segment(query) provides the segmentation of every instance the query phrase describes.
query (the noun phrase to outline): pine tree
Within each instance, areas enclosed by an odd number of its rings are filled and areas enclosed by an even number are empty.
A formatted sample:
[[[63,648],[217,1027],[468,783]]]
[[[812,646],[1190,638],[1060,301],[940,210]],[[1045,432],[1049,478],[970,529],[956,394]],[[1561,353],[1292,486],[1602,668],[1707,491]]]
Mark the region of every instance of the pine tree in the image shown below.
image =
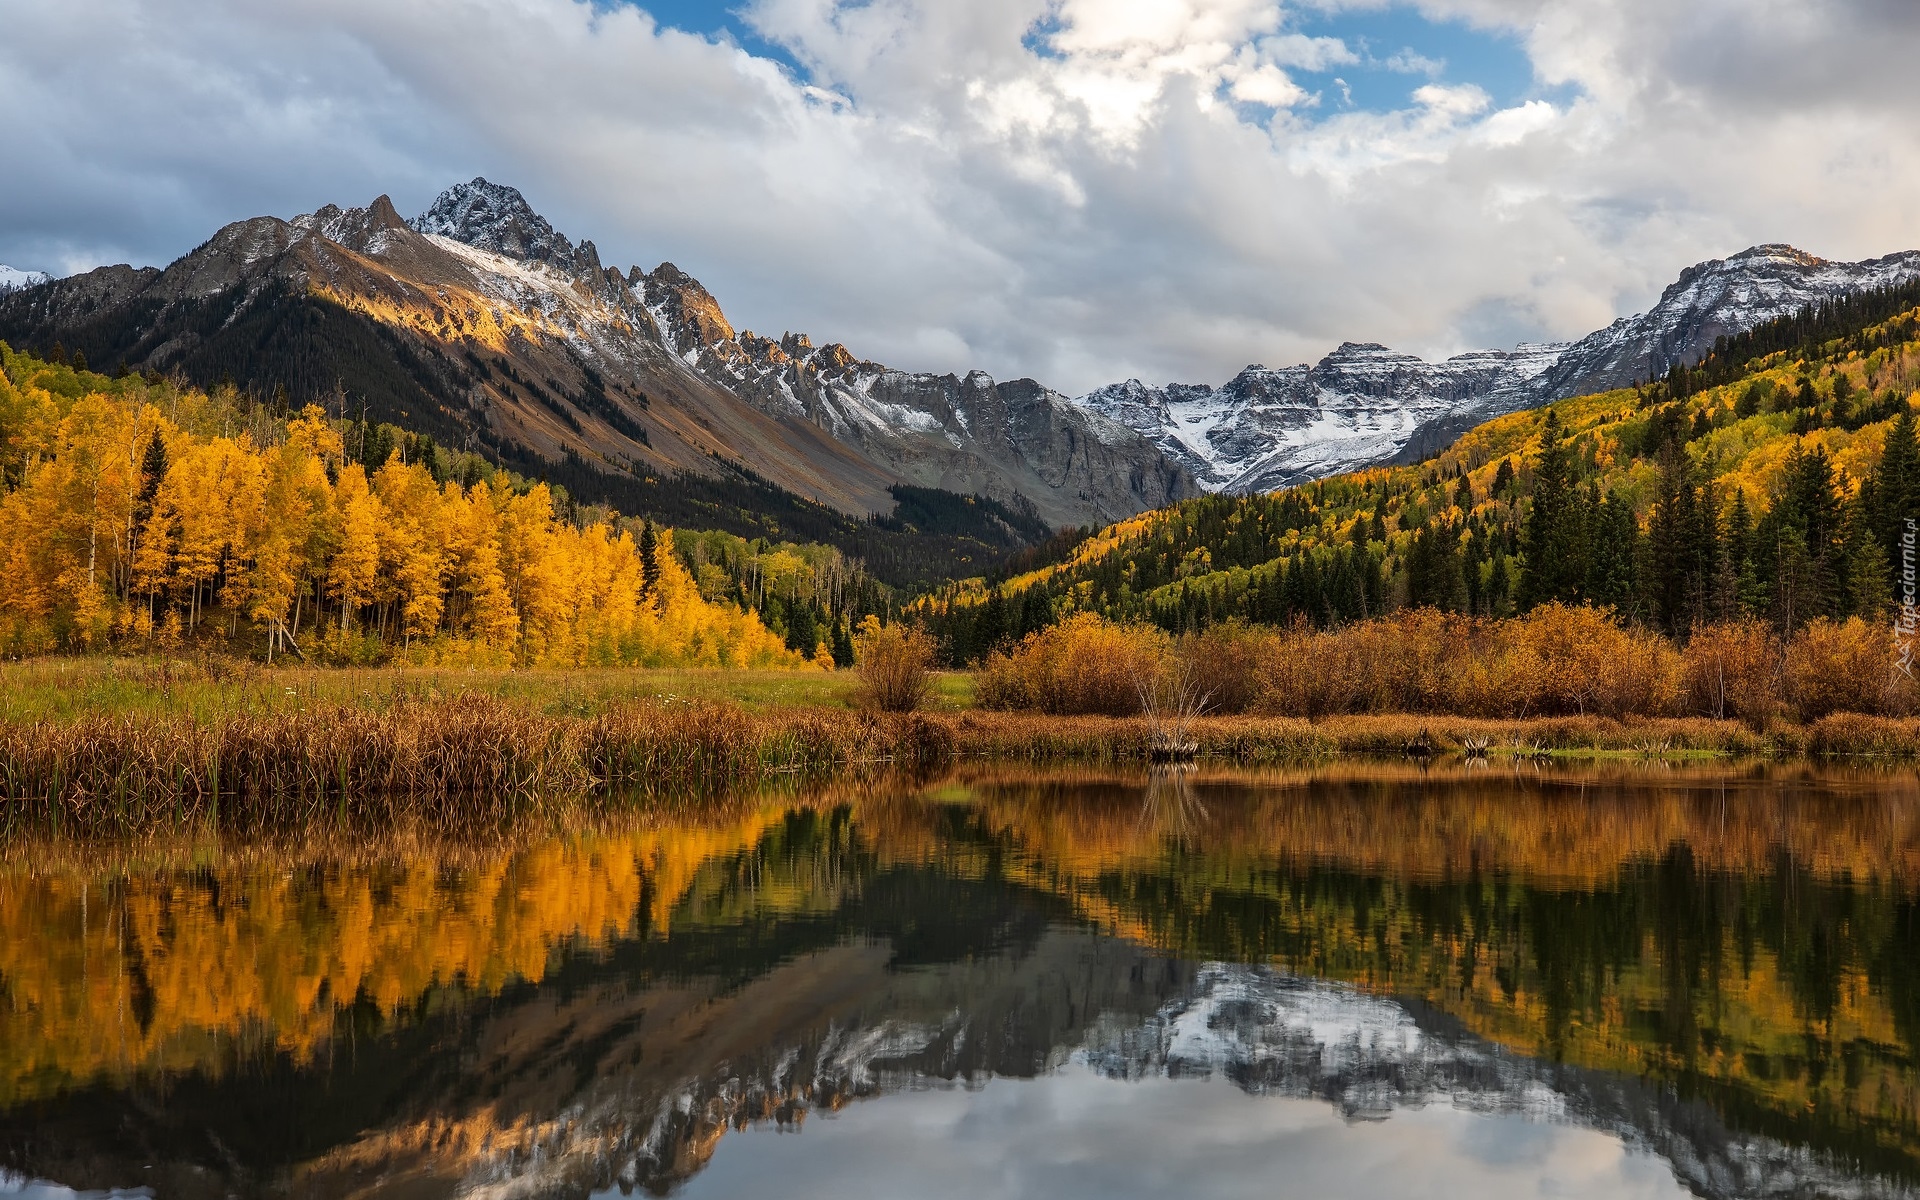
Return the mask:
[[[1602,498],[1595,483],[1589,494],[1589,506],[1593,516],[1584,593],[1593,603],[1612,607],[1623,612],[1632,607],[1635,591],[1635,564],[1638,550],[1639,530],[1632,506],[1610,491]]]
[[[653,523],[650,519],[643,522],[638,547],[642,576],[640,595],[643,602],[652,601],[658,596],[660,574],[658,537]]]
[[[854,666],[856,657],[855,652],[846,621],[842,619],[836,619],[833,630],[831,646],[831,653],[837,668],[844,669]]]
[[[169,464],[166,446],[160,432],[156,427],[149,438],[142,458],[141,469],[141,481],[134,506],[133,521],[136,527],[144,526],[153,511],[154,502],[167,473]]]
[[[1870,528],[1889,564],[1902,562],[1902,543],[1908,518],[1920,520],[1920,443],[1912,410],[1903,406],[1898,417],[1888,431],[1881,459],[1862,489]]]
[[[1836,487],[1832,463],[1823,446],[1796,445],[1787,458],[1781,494],[1756,530],[1754,555],[1758,569],[1770,586],[1772,615],[1783,631],[1790,632],[1816,617],[1842,614],[1848,606],[1850,591],[1846,574],[1844,512]]]
[[[1549,408],[1541,433],[1540,459],[1533,473],[1531,502],[1527,519],[1525,546],[1526,563],[1520,586],[1520,606],[1525,609],[1554,600],[1569,601],[1577,600],[1578,582],[1584,571],[1584,560],[1578,555],[1579,529],[1578,496],[1574,486],[1572,457],[1557,412]]]

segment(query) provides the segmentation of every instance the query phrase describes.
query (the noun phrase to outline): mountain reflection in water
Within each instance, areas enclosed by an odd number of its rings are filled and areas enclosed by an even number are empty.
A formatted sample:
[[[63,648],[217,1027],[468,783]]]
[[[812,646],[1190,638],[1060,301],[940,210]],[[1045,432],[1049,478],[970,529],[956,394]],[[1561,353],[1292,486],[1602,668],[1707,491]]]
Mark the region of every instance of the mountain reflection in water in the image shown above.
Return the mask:
[[[1890,1196],[1920,1193],[1920,921],[1920,790],[1912,773],[1634,765],[1511,770],[1345,763],[1300,773],[967,773],[932,784],[872,784],[722,804],[498,847],[342,839],[287,846],[20,847],[0,869],[0,1195],[43,1181],[180,1196],[535,1195],[796,1188],[813,1168],[821,1191],[885,1192],[964,1127],[1001,1174],[943,1173],[952,1193],[1098,1194],[1109,1175],[1144,1193],[1162,1171],[1192,1194],[1232,1194],[1277,1170],[1319,1194],[1470,1186],[1484,1193]],[[806,1129],[800,1140],[738,1130]]]

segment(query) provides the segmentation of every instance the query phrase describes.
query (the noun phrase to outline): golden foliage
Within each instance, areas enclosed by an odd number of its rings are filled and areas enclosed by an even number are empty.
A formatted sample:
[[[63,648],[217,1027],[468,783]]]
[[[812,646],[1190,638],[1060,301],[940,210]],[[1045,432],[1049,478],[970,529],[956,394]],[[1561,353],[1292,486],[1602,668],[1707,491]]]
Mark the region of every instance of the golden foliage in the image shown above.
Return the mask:
[[[0,647],[12,653],[168,646],[180,640],[226,641],[248,630],[269,656],[289,650],[347,660],[394,653],[424,663],[451,661],[521,665],[790,666],[800,661],[748,611],[704,596],[670,549],[656,550],[657,585],[649,589],[634,537],[604,521],[570,524],[544,484],[517,491],[500,476],[463,486],[395,453],[371,474],[344,456],[342,436],[316,406],[282,422],[255,419],[253,429],[232,434],[229,410],[208,417],[206,396],[151,393],[143,383],[68,374],[84,391],[72,398],[39,385],[56,382],[10,354],[0,413],[0,584]],[[155,441],[164,449],[164,473],[154,478],[148,455]]]
[[[1746,721],[1757,729],[1789,712],[1809,722],[1838,711],[1897,715],[1915,710],[1914,683],[1896,672],[1889,631],[1858,620],[1813,622],[1784,647],[1762,624],[1751,620],[1700,629],[1684,651],[1659,634],[1622,625],[1604,610],[1548,603],[1517,619],[1493,620],[1418,609],[1322,632],[1303,625],[1277,631],[1229,622],[1187,639],[1173,639],[1147,626],[1121,626],[1086,612],[1028,638],[1010,652],[992,656],[979,676],[978,695],[983,707],[1065,713],[1131,714],[1139,711],[1139,679],[1155,679],[1176,659],[1189,665],[1212,711],[1321,719],[1337,715],[1398,713],[1490,719],[1553,717],[1654,718],[1695,716]]]
[[[885,712],[912,712],[925,703],[932,689],[932,672],[937,650],[932,638],[920,629],[900,623],[884,626],[871,614],[863,622],[854,639],[859,686],[858,699],[862,706]]]
[[[1157,677],[1171,644],[1166,635],[1151,627],[1118,625],[1092,613],[1078,613],[1053,627],[1031,634],[1009,653],[992,655],[977,677],[977,699],[984,708],[1029,709],[1052,714],[1133,715],[1141,710],[1141,683]]]
[[[1839,712],[1883,715],[1913,712],[1914,682],[1897,670],[1892,628],[1853,617],[1841,624],[1822,617],[1802,629],[1787,647],[1785,661],[1785,689],[1788,700],[1803,720],[1812,721]]]

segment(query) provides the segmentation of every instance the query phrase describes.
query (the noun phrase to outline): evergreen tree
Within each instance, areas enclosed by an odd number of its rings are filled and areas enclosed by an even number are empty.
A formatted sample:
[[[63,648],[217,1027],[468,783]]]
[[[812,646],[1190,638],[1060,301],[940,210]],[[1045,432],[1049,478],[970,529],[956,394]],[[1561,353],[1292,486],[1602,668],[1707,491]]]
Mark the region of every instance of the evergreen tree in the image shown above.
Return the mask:
[[[1455,526],[1446,522],[1422,523],[1416,531],[1407,558],[1408,604],[1415,607],[1432,607],[1447,611],[1463,611],[1467,606],[1467,594]]]
[[[1578,529],[1577,494],[1574,487],[1572,458],[1557,412],[1549,408],[1542,428],[1540,459],[1534,471],[1525,545],[1526,563],[1521,582],[1520,605],[1524,609],[1553,600],[1572,601],[1577,599],[1578,583],[1585,564],[1577,555]]]
[[[1843,549],[1847,612],[1871,620],[1877,620],[1886,614],[1894,603],[1887,558],[1872,530],[1871,521],[1864,506],[1856,502],[1849,506]]]
[[[1593,603],[1613,607],[1623,612],[1631,608],[1636,591],[1635,564],[1638,551],[1639,529],[1632,506],[1610,491],[1602,499],[1596,483],[1589,490],[1589,506],[1592,513],[1590,548],[1584,592]]]
[[[788,649],[801,653],[809,659],[813,657],[819,642],[819,624],[812,603],[802,600],[797,600],[789,605],[785,644]]]
[[[831,652],[837,669],[845,669],[854,666],[856,655],[845,619],[836,619],[833,630]]]
[[[1908,519],[1920,520],[1920,440],[1917,436],[1913,411],[1904,407],[1889,430],[1880,461],[1862,488],[1862,496],[1871,530],[1888,564],[1902,563],[1903,539]]]
[[[133,518],[136,527],[144,526],[150,515],[169,466],[167,450],[159,430],[155,429],[148,440],[141,463],[141,483],[136,496]]]
[[[1850,602],[1844,546],[1844,513],[1836,487],[1832,464],[1823,447],[1796,445],[1787,458],[1781,494],[1756,531],[1755,559],[1770,588],[1772,616],[1783,630],[1790,632],[1818,616],[1842,615]]]
[[[643,522],[638,545],[642,573],[641,598],[644,603],[657,596],[660,571],[658,559],[658,543],[657,534],[652,521],[648,519]]]

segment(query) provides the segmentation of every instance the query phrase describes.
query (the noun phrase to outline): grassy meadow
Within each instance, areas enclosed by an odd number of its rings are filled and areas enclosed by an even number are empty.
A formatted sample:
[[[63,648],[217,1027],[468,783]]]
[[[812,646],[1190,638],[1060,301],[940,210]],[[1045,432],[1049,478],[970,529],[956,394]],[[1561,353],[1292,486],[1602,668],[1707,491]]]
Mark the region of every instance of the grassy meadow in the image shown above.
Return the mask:
[[[902,712],[871,704],[861,672],[583,669],[551,671],[267,668],[243,660],[46,659],[0,665],[0,836],[47,830],[109,837],[189,827],[254,832],[407,826],[439,831],[506,829],[532,817],[571,822],[676,796],[738,794],[778,781],[930,774],[968,763],[1144,765],[1161,743],[1164,715],[1118,705],[1109,713],[981,706],[974,676],[933,673],[918,704]],[[1808,721],[1585,713],[1511,717],[1399,712],[1301,714],[1223,709],[1192,714],[1183,733],[1198,758],[1220,764],[1297,764],[1347,756],[1490,761],[1558,758],[1914,757],[1920,750],[1920,718],[1836,712]],[[978,681],[988,702],[999,683]]]
[[[593,716],[621,705],[702,702],[733,704],[751,712],[800,708],[848,709],[855,705],[858,683],[853,673],[802,670],[574,668],[552,669],[369,667],[265,667],[251,661],[221,657],[189,659],[72,657],[0,663],[0,723],[67,722],[90,717],[187,717],[200,720],[239,715],[259,716],[333,705],[378,712],[399,704],[481,696],[547,716]],[[955,711],[973,706],[973,679],[967,672],[938,672],[929,708]]]

